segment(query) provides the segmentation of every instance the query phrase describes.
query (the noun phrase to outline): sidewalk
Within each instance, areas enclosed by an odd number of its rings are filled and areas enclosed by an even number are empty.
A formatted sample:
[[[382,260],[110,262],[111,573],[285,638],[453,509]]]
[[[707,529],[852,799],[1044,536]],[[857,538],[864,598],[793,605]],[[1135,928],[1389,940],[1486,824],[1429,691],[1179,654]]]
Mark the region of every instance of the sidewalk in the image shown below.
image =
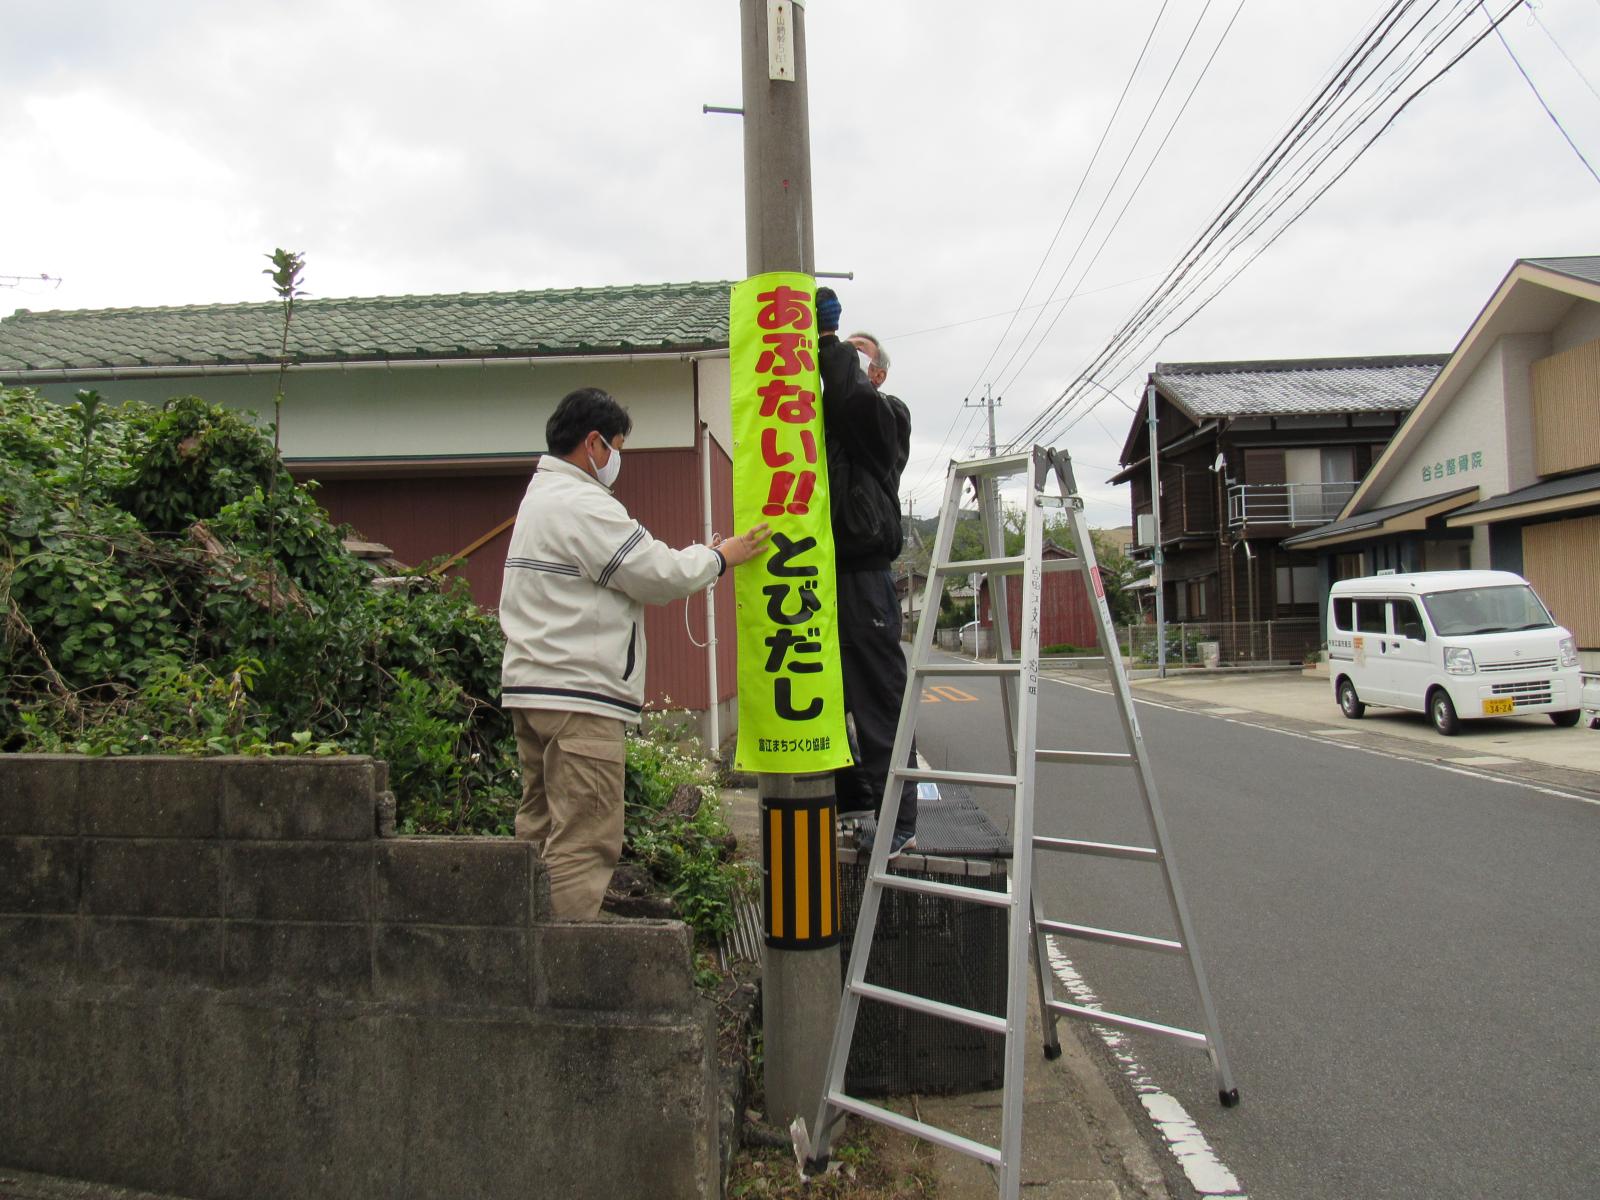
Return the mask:
[[[1446,764],[1529,783],[1600,795],[1600,732],[1585,727],[1558,728],[1542,715],[1463,721],[1460,734],[1448,738],[1436,732],[1424,714],[1372,706],[1360,720],[1345,720],[1334,698],[1327,675],[1296,671],[1231,673],[1224,671],[1175,673],[1165,679],[1141,678],[1132,683],[1136,699],[1163,703],[1213,716],[1251,722],[1408,758]],[[1052,677],[1105,691],[1109,686],[1103,670],[1059,668],[1046,671]]]
[[[1029,1006],[1024,1092],[1023,1189],[1029,1200],[1171,1200],[1161,1166],[1101,1071],[1097,1061],[1079,1040],[1081,1025],[1065,1019],[1059,1025],[1063,1055],[1055,1061],[1044,1060],[1036,991],[1030,977],[1027,983]],[[1002,1091],[996,1090],[957,1096],[911,1096],[894,1099],[890,1106],[934,1125],[994,1145],[999,1139]],[[994,1200],[997,1182],[987,1165],[952,1150],[931,1147],[942,1200]],[[754,788],[729,788],[721,792],[725,815],[742,845],[758,844],[758,802]],[[886,1129],[889,1139],[906,1136]]]

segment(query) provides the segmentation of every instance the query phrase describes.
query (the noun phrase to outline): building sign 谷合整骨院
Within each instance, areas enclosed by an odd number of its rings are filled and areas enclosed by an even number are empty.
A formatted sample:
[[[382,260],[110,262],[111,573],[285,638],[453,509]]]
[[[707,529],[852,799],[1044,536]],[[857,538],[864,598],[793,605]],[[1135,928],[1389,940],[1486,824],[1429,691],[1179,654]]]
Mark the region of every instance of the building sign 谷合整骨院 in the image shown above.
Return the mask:
[[[1452,476],[1463,475],[1471,471],[1481,470],[1484,465],[1483,451],[1473,451],[1425,464],[1421,468],[1423,482],[1434,482]]]
[[[814,279],[801,273],[773,272],[747,279],[733,288],[730,317],[735,527],[741,531],[765,521],[773,530],[765,553],[736,572],[740,719],[736,764],[743,770],[783,774],[822,772],[850,764],[837,645],[834,559],[818,365]]]

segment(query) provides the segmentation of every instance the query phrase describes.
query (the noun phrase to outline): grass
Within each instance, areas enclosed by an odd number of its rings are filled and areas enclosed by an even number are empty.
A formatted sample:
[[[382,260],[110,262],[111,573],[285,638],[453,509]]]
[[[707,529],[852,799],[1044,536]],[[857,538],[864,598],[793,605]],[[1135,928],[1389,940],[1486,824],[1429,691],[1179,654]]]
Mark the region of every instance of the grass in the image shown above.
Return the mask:
[[[777,1200],[928,1200],[938,1196],[938,1181],[931,1168],[932,1148],[888,1132],[880,1126],[851,1118],[844,1134],[834,1142],[833,1158],[838,1170],[802,1182],[792,1149],[743,1147],[736,1156],[727,1192],[731,1200],[759,1197]]]

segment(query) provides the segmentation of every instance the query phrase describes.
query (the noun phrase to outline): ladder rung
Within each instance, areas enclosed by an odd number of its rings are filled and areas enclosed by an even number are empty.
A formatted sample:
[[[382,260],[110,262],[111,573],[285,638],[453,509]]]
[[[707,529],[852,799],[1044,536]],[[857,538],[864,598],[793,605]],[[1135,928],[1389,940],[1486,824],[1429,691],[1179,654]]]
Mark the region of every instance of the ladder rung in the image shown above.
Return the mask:
[[[1096,752],[1061,750],[1040,750],[1035,753],[1039,762],[1068,763],[1082,765],[1125,765],[1134,761],[1131,754],[1120,752]]]
[[[1005,1018],[975,1010],[940,1002],[865,982],[851,985],[851,990],[857,995],[901,1008],[960,1023],[1003,1036],[1007,1028]]]
[[[967,901],[991,907],[1009,907],[1012,901],[1011,892],[944,883],[904,875],[882,874],[870,876],[871,881],[887,888],[950,899]]]
[[[1160,861],[1160,851],[1147,847],[1112,844],[1070,839],[1036,836],[1033,842],[1035,849],[1039,849],[1099,856],[1154,861]]]
[[[855,1098],[838,1091],[830,1091],[827,1097],[828,1103],[835,1108],[872,1120],[904,1133],[976,1158],[997,1167],[1003,1162],[999,1149]]]
[[[960,574],[1000,572],[1007,568],[1013,568],[1018,571],[1022,569],[1025,559],[1021,556],[1005,556],[1000,557],[960,560],[951,560],[932,565],[931,570],[936,574]]]
[[[1063,1001],[1051,1001],[1048,1006],[1052,1010],[1071,1017],[1135,1031],[1158,1034],[1204,1048],[1209,1044],[1205,1035],[1196,1032],[1120,1014],[1093,1009]]]
[[[893,773],[900,778],[921,781],[995,787],[1015,787],[1019,781],[1018,776],[917,768],[896,768]]]
[[[1022,668],[1021,661],[958,664],[932,663],[914,668],[916,674],[921,675],[954,676],[1001,676],[1019,674]]]
[[[1169,939],[1157,938],[1092,927],[1040,919],[1038,926],[1042,931],[1089,941],[1118,945],[1167,953],[1182,953],[1184,949],[1183,943]]]

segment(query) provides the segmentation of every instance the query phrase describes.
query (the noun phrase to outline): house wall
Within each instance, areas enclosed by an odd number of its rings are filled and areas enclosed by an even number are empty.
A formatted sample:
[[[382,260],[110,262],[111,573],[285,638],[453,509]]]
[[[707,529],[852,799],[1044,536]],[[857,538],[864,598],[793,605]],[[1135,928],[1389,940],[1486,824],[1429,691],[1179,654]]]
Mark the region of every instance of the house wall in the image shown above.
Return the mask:
[[[1082,574],[1073,570],[1059,570],[1043,576],[1040,605],[1040,647],[1068,644],[1081,647],[1099,646],[1098,629],[1093,609]],[[1011,647],[1014,652],[1020,650],[1022,589],[1020,577],[1011,576],[1005,589]],[[980,591],[978,620],[984,628],[992,628],[990,589],[986,580]],[[1064,556],[1057,554],[1046,554],[1046,559],[1057,559]]]
[[[285,459],[429,458],[537,453],[545,448],[544,426],[560,399],[575,388],[592,385],[607,390],[627,408],[635,425],[627,440],[630,449],[691,446],[694,439],[692,363],[675,356],[629,362],[569,363],[537,366],[470,362],[445,366],[339,370],[309,367],[292,369],[286,379],[280,445]],[[93,384],[113,404],[130,399],[158,405],[173,396],[192,394],[234,410],[253,411],[264,424],[272,421],[275,372],[111,380]],[[38,390],[51,399],[70,402],[78,384],[47,384]]]
[[[351,523],[363,537],[388,545],[402,561],[415,564],[454,554],[516,514],[530,474],[525,471],[517,474],[436,477],[332,478],[315,493],[334,520]],[[657,539],[679,548],[702,540],[700,461],[695,449],[634,451],[630,442],[614,492]],[[646,698],[650,703],[705,710],[708,694],[706,651],[691,640],[706,641],[704,596],[646,608]],[[478,603],[489,610],[497,607],[511,530],[505,529],[448,573],[466,578]],[[724,700],[736,691],[732,587],[720,589],[718,599],[719,690]],[[721,447],[712,446],[713,530],[727,535],[732,527],[731,464]],[[685,606],[689,608],[689,630],[685,626]],[[315,468],[301,473],[315,479]]]
[[[1542,476],[1592,468],[1600,464],[1600,338],[1533,362],[1533,401],[1536,471]]]
[[[1600,304],[1579,300],[1574,302],[1569,313],[1552,328],[1550,335],[1549,353],[1559,353],[1600,337]]]
[[[1362,507],[1370,509],[1454,491],[1462,487],[1476,485],[1484,497],[1508,490],[1509,476],[1505,431],[1507,420],[1504,404],[1504,357],[1499,343],[1485,355],[1454,397],[1380,494],[1367,497]],[[1454,466],[1462,453],[1469,454],[1469,470],[1459,475],[1453,470],[1435,479],[1433,468],[1451,459]],[[1472,468],[1470,454],[1482,454],[1482,466]],[[1425,465],[1429,470],[1429,478],[1422,477]]]
[[[1580,648],[1600,651],[1600,514],[1584,517],[1525,526],[1522,531],[1524,574],[1552,612],[1557,622],[1572,631]]]
[[[700,419],[709,426],[713,437],[730,453],[732,448],[731,389],[731,363],[729,357],[699,359],[695,364],[698,379]]]

